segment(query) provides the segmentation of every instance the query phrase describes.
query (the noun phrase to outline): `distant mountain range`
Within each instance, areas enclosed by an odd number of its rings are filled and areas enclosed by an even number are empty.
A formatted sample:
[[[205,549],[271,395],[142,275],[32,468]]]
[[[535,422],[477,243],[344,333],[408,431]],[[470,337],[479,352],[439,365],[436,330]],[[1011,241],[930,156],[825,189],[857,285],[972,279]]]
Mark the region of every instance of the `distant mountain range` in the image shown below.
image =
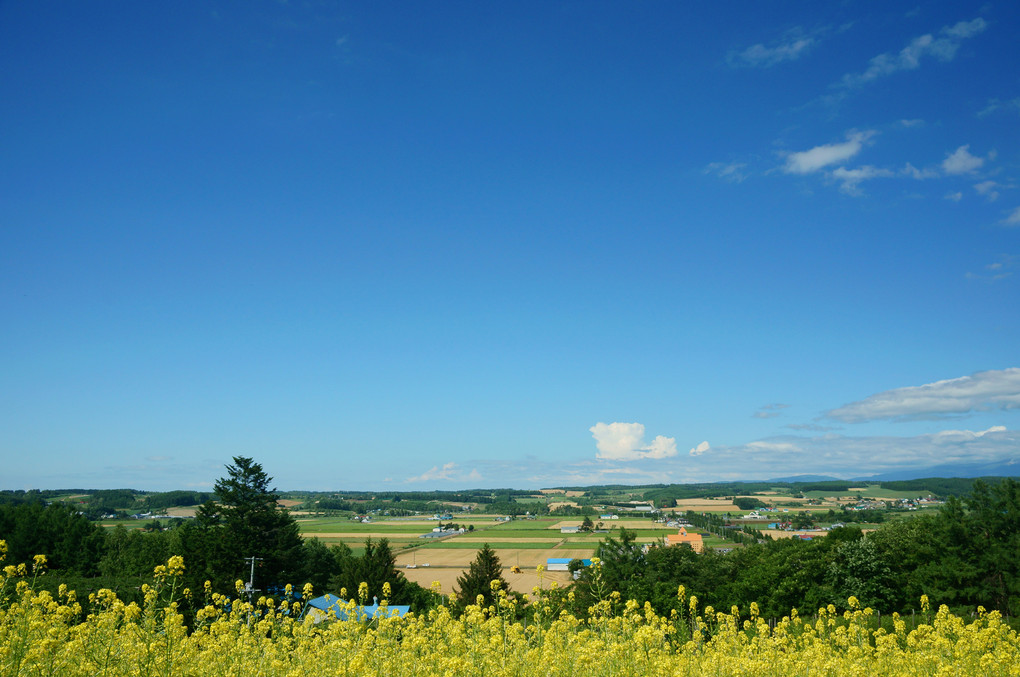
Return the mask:
[[[823,475],[801,475],[777,478],[773,478],[767,481],[782,482],[809,482],[832,481],[869,482],[895,481],[937,477],[947,478],[1008,477],[1020,477],[1020,458],[990,463],[946,464],[921,468],[900,470],[868,476],[857,476],[849,479]]]
[[[894,471],[871,476],[854,478],[861,481],[881,481],[906,480],[930,477],[957,478],[969,478],[999,476],[1004,477],[1020,477],[1020,461],[1014,459],[1009,461],[1002,461],[990,463],[956,464],[945,464],[919,469]]]
[[[850,481],[845,479],[832,476],[822,475],[815,475],[805,474],[805,475],[771,478],[766,481],[771,482],[779,482],[786,483],[807,482],[838,481]]]

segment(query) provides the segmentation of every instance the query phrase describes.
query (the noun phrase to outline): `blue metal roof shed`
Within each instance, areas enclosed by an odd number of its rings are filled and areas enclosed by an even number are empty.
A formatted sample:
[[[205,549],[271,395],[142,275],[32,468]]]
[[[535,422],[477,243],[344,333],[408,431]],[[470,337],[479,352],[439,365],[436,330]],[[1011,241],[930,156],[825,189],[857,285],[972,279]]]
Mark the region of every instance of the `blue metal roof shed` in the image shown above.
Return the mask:
[[[377,618],[402,617],[409,613],[410,605],[388,605],[384,606],[377,604],[356,606],[349,614],[346,601],[330,594],[322,596],[309,600],[302,615],[311,615],[315,624],[327,619],[346,620],[350,617],[359,620],[368,620]]]

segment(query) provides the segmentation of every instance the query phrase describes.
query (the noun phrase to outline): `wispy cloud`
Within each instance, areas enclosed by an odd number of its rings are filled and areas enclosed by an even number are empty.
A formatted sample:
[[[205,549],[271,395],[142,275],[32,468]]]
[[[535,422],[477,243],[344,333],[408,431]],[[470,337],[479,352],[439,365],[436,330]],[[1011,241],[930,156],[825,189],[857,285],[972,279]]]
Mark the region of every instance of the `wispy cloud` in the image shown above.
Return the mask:
[[[800,451],[800,448],[792,441],[784,441],[773,439],[752,442],[742,446],[747,451],[756,453],[761,452],[780,452],[784,453]]]
[[[991,433],[998,433],[1007,431],[1006,426],[993,426],[983,431],[957,430],[947,430],[938,432],[931,435],[932,441],[961,441],[977,439]]]
[[[840,191],[850,195],[857,196],[862,194],[860,187],[860,183],[867,180],[896,176],[896,173],[890,170],[879,168],[870,165],[866,165],[861,167],[853,169],[837,168],[831,172],[831,177],[840,182]]]
[[[785,427],[792,430],[802,431],[823,432],[827,432],[840,429],[840,426],[830,426],[813,423],[808,423],[806,424],[787,424]]]
[[[790,153],[786,156],[786,165],[782,168],[784,172],[794,174],[808,174],[818,171],[835,164],[841,164],[857,155],[868,141],[875,135],[875,131],[859,131],[855,130],[847,133],[845,142],[815,146],[809,150]]]
[[[731,163],[714,162],[707,165],[703,171],[704,174],[711,174],[728,181],[739,183],[743,181],[747,176],[745,170],[747,166],[746,163],[739,163],[735,162]]]
[[[996,282],[1011,277],[1013,273],[1011,269],[1020,258],[1016,256],[1002,255],[998,261],[985,265],[983,271],[979,273],[968,272],[966,275],[967,279],[978,280],[988,282]]]
[[[1020,434],[1003,426],[994,426],[982,431],[952,430],[907,437],[885,436],[848,436],[828,434],[807,437],[794,435],[777,436],[740,445],[714,448],[710,463],[695,459],[686,458],[683,473],[700,481],[723,479],[725,474],[720,468],[737,467],[742,470],[732,478],[766,478],[794,474],[823,474],[849,478],[886,472],[920,470],[946,464],[1016,463],[1020,473],[1018,453]],[[675,475],[679,472],[667,466],[664,470]]]
[[[923,180],[940,176],[940,172],[931,168],[919,169],[908,162],[899,172],[903,175],[918,180]]]
[[[985,117],[997,112],[1005,112],[1020,113],[1020,96],[1006,101],[1001,101],[997,98],[989,100],[986,107],[977,113],[978,117]]]
[[[748,67],[767,68],[786,61],[792,61],[798,59],[809,51],[818,41],[813,37],[804,35],[800,28],[790,32],[780,40],[768,45],[761,43],[753,45],[739,52],[733,52],[728,55],[727,60],[730,65]]]
[[[1000,186],[996,181],[989,180],[974,185],[974,188],[977,193],[983,196],[990,202],[997,200],[1000,195],[998,189]]]
[[[1016,207],[1005,219],[999,222],[1004,225],[1011,226],[1020,226],[1020,207]]]
[[[645,428],[643,424],[614,422],[609,424],[600,422],[589,429],[595,439],[598,451],[596,457],[601,460],[625,461],[647,459],[660,459],[678,455],[675,438],[656,436],[649,445],[644,443]]]
[[[764,405],[751,415],[755,418],[764,419],[774,418],[781,415],[781,410],[790,407],[786,404],[775,403]]]
[[[969,376],[945,380],[919,386],[904,387],[875,394],[863,400],[845,405],[827,412],[827,418],[848,423],[858,423],[876,420],[891,419],[897,420],[934,419],[965,414],[979,410],[1020,408],[1020,367],[999,370],[979,372]]]
[[[483,479],[480,473],[476,469],[466,473],[462,471],[456,463],[448,462],[441,467],[434,466],[420,475],[407,478],[406,483],[436,482],[441,481],[446,482],[455,481],[459,482],[468,481],[480,481]]]
[[[915,38],[897,53],[884,53],[872,58],[867,69],[860,73],[848,74],[843,77],[841,85],[846,88],[854,88],[900,71],[908,71],[918,69],[925,58],[933,58],[945,62],[953,60],[962,41],[977,35],[986,30],[987,22],[980,17],[970,21],[962,21],[954,25],[942,28],[937,35],[927,34]]]
[[[951,201],[957,202],[962,201],[963,193],[959,191],[952,192],[945,194],[944,198]]]

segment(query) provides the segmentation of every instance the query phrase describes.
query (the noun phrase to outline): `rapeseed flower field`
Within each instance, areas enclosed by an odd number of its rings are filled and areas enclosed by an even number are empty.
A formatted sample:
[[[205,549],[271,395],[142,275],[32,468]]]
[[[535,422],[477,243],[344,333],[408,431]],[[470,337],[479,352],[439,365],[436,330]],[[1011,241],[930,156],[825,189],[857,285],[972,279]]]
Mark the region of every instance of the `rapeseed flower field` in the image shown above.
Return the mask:
[[[359,618],[359,604],[353,599],[346,604],[349,620],[316,623],[301,614],[301,606],[290,593],[285,600],[231,598],[208,591],[189,592],[178,585],[185,563],[177,556],[155,570],[152,584],[143,588],[144,604],[126,604],[106,589],[82,599],[62,585],[56,596],[35,590],[33,583],[45,571],[45,557],[38,555],[33,566],[6,566],[0,579],[0,676],[177,675],[248,677],[319,675],[670,675],[1020,675],[1020,640],[996,612],[979,611],[976,619],[965,621],[943,606],[933,612],[923,599],[924,621],[909,631],[904,620],[894,616],[892,631],[876,627],[874,613],[851,597],[843,614],[830,606],[804,618],[795,611],[773,625],[760,618],[755,604],[748,610],[715,611],[677,590],[684,611],[665,616],[611,592],[595,604],[583,620],[561,609],[569,591],[536,589],[526,602],[530,611],[520,620],[519,601],[494,585],[496,604],[469,604],[461,614],[452,602],[424,613],[397,617]],[[199,606],[190,629],[178,607],[182,603]]]

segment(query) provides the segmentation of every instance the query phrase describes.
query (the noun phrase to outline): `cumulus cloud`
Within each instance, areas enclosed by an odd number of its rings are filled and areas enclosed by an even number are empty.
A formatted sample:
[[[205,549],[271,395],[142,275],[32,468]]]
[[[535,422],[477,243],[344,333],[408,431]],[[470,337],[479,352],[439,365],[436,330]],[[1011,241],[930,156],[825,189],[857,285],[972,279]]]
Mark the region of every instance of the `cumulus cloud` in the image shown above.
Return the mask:
[[[639,423],[624,423],[616,422],[608,424],[600,422],[589,429],[595,439],[598,452],[595,456],[601,460],[610,460],[625,461],[645,459],[659,459],[675,456],[678,452],[675,439],[657,435],[649,445],[644,444],[645,426]]]
[[[956,175],[974,172],[984,164],[984,159],[973,155],[969,153],[969,145],[963,145],[951,154],[947,154],[946,158],[941,165],[944,172],[948,175]]]
[[[728,57],[728,62],[734,66],[762,67],[767,68],[782,62],[795,60],[806,54],[817,41],[813,38],[794,34],[777,43],[767,46],[761,43],[753,45],[738,53],[731,53]]]
[[[799,174],[806,174],[818,171],[830,165],[843,163],[856,155],[861,151],[865,144],[876,132],[872,131],[854,131],[847,133],[847,140],[842,143],[830,144],[817,146],[805,151],[789,153],[786,158],[786,164],[783,169],[786,173]]]
[[[843,87],[857,87],[900,71],[909,71],[919,68],[923,60],[930,57],[945,62],[953,60],[962,41],[983,32],[987,26],[985,20],[979,17],[971,21],[962,21],[954,25],[942,28],[938,35],[926,34],[913,39],[910,43],[897,53],[885,53],[872,58],[867,69],[861,73],[845,75],[842,80]]]
[[[709,451],[711,448],[708,441],[704,441],[689,450],[689,456],[700,456]]]
[[[434,481],[478,481],[482,479],[481,474],[475,469],[468,473],[464,473],[455,462],[448,462],[441,467],[434,466],[420,475],[407,478],[405,483],[414,483]]]
[[[945,380],[919,386],[913,386],[889,390],[829,411],[826,417],[848,423],[856,423],[885,419],[897,419],[902,420],[940,418],[982,410],[1020,408],[1020,367],[999,370],[979,372],[969,376]]]

